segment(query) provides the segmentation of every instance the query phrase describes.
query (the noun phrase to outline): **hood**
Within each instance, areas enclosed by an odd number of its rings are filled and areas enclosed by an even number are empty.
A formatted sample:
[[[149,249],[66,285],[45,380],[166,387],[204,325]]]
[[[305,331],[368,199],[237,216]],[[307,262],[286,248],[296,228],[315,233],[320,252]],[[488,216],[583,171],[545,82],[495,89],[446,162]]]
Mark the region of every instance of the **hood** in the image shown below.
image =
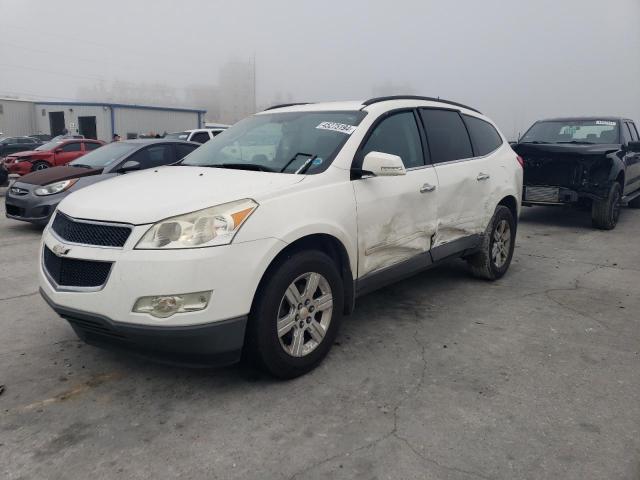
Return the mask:
[[[61,202],[59,209],[66,214],[76,218],[139,224],[148,224],[170,217],[245,198],[252,198],[259,202],[261,198],[271,193],[296,184],[303,180],[306,176],[300,175],[188,166],[170,166],[124,174],[108,181],[98,183],[74,192]]]
[[[620,150],[621,146],[618,144],[560,144],[556,143],[546,144],[519,143],[511,147],[520,155],[523,156],[530,154],[535,154],[539,153],[550,154],[575,155],[583,156],[586,155],[603,155]]]
[[[20,178],[20,182],[30,184],[42,186],[56,182],[76,178],[99,174],[103,170],[99,169],[91,169],[67,166],[59,166],[30,173],[25,175]]]
[[[48,156],[52,155],[52,151],[20,151],[22,152],[18,152],[7,155],[9,157],[14,157],[18,158],[25,157],[40,156],[40,157],[44,156]]]

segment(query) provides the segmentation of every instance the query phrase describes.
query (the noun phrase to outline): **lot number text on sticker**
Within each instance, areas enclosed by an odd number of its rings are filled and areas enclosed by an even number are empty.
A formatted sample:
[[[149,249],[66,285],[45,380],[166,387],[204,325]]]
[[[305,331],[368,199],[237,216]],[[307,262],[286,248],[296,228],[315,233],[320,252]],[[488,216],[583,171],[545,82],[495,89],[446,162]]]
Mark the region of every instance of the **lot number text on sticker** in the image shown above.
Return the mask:
[[[351,125],[339,123],[331,122],[322,122],[315,128],[320,129],[334,131],[343,133],[349,135],[353,133],[356,129],[356,127]]]
[[[616,126],[616,122],[612,121],[604,121],[600,120],[595,122],[597,126],[598,125],[603,125],[612,126]]]

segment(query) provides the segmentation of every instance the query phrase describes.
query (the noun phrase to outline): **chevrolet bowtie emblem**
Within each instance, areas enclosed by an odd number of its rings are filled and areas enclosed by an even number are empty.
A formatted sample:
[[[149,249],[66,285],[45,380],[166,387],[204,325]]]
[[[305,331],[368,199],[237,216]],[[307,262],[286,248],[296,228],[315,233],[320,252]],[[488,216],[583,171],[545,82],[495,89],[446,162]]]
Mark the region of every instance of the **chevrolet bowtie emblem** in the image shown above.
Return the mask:
[[[66,247],[60,244],[55,244],[57,245],[53,246],[52,250],[56,255],[60,257],[61,256],[67,255],[70,250],[70,248],[66,248]]]

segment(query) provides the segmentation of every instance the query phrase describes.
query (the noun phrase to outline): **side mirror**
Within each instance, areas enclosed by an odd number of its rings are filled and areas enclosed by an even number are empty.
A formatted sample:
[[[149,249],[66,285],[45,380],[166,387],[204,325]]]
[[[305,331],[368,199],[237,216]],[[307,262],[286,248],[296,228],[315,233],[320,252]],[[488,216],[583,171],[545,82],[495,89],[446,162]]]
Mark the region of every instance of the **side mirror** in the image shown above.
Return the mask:
[[[125,173],[131,171],[140,170],[141,165],[138,161],[132,160],[127,160],[118,170],[118,172],[123,173]]]
[[[627,143],[627,150],[632,152],[639,153],[640,153],[640,141],[632,141]]]
[[[54,150],[54,153],[58,154],[63,152],[63,149],[62,148],[58,148]]]
[[[370,173],[376,176],[399,176],[407,174],[400,156],[380,152],[372,151],[366,155],[363,161],[362,168],[363,173]]]

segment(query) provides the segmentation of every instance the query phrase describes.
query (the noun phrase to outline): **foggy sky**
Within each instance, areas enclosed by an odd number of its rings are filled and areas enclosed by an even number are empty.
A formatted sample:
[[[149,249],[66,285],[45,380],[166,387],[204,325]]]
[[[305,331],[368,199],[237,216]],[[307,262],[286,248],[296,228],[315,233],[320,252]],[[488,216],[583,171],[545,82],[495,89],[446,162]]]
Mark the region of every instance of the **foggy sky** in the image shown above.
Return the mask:
[[[298,0],[172,1],[0,0],[0,94],[36,99],[75,99],[79,87],[116,80],[164,84],[181,89],[194,84],[217,84],[219,67],[230,60],[257,61],[257,103],[263,105],[278,97],[302,101],[315,101],[369,98],[378,85],[396,85],[417,94],[447,98],[472,105],[494,119],[509,138],[527,128],[534,119],[559,115],[626,115],[640,122],[640,0],[482,0],[306,1]]]

